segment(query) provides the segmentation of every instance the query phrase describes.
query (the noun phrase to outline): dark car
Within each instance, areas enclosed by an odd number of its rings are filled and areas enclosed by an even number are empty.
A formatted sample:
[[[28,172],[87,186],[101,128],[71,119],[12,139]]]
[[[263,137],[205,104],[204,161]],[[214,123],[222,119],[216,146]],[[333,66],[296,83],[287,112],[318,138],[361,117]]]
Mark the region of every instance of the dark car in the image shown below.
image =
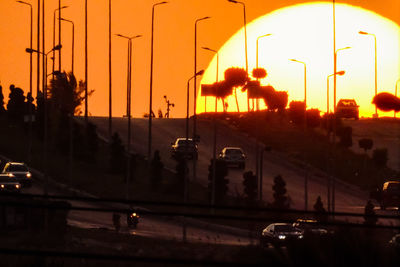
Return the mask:
[[[14,178],[9,176],[9,174],[0,174],[0,192],[15,193],[19,193],[21,188],[21,184],[14,179]]]
[[[297,221],[293,223],[293,227],[300,229],[303,233],[305,237],[316,236],[325,236],[329,233],[327,229],[321,227],[317,221],[316,220],[308,219],[298,219]]]
[[[386,207],[399,207],[400,209],[400,182],[398,181],[388,181],[383,184],[383,186],[380,199],[380,205],[382,210],[386,209]]]
[[[10,178],[16,179],[14,180],[18,182],[24,187],[30,187],[32,184],[32,175],[25,164],[24,163],[16,162],[8,162],[4,167],[2,174],[7,174]]]
[[[393,236],[389,242],[389,245],[398,250],[400,250],[400,234],[397,234]]]
[[[239,168],[244,169],[245,167],[245,161],[246,157],[242,149],[238,147],[227,147],[223,148],[219,155],[219,158],[223,160],[227,163],[228,167],[233,165],[238,167]]]
[[[356,120],[360,119],[359,118],[359,107],[354,99],[340,99],[336,107],[336,116],[339,118],[353,118]]]
[[[175,142],[171,144],[171,155],[173,158],[177,158],[181,156],[185,158],[197,159],[198,157],[198,150],[196,142],[192,140],[194,139],[188,138],[189,139],[183,138],[178,138]]]
[[[273,223],[266,227],[262,232],[261,238],[260,242],[261,246],[265,246],[268,244],[279,245],[283,245],[288,242],[293,241],[302,240],[304,236],[301,230],[295,227],[289,223]]]

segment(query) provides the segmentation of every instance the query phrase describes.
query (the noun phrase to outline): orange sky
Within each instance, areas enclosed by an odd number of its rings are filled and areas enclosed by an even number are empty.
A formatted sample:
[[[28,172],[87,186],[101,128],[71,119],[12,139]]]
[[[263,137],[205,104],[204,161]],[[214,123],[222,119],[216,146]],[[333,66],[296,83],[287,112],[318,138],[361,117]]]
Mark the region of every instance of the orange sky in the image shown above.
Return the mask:
[[[206,16],[212,16],[210,20],[203,21],[198,24],[198,48],[205,46],[218,49],[243,25],[243,12],[240,5],[235,5],[224,0],[171,0],[168,4],[156,7],[153,90],[153,110],[160,108],[165,112],[166,105],[162,95],[166,95],[176,105],[171,112],[172,117],[185,117],[186,82],[194,73],[194,20]],[[119,33],[130,36],[140,34],[144,36],[133,41],[133,53],[132,86],[133,94],[132,111],[135,116],[139,116],[148,111],[150,66],[151,6],[159,1],[141,0],[112,0],[113,11],[112,34]],[[29,91],[29,55],[24,51],[29,45],[29,8],[12,0],[0,0],[0,79],[4,95],[8,96],[8,87],[12,83]],[[90,88],[96,90],[89,100],[89,113],[93,115],[108,115],[108,0],[88,0],[89,10],[89,73],[88,83]],[[112,36],[112,54],[113,116],[122,116],[126,108],[125,102],[126,94],[126,40]],[[62,0],[62,4],[70,7],[62,11],[62,17],[75,21],[75,73],[78,79],[84,79],[84,0]],[[400,25],[400,0],[348,0],[337,2],[355,5],[373,11],[395,22]],[[295,4],[315,1],[281,0],[270,1],[246,0],[247,21],[249,22],[276,9]],[[71,64],[71,29],[69,24],[63,24],[62,31],[62,57],[63,69],[69,71]],[[53,12],[58,6],[58,0],[46,0],[46,50],[51,49]],[[214,54],[198,49],[197,70],[207,67]],[[34,24],[36,23],[36,0],[32,0],[34,7]],[[34,49],[36,47],[36,25],[34,25]],[[34,67],[34,92],[36,92],[36,71]],[[36,66],[36,57],[34,57],[34,66]]]

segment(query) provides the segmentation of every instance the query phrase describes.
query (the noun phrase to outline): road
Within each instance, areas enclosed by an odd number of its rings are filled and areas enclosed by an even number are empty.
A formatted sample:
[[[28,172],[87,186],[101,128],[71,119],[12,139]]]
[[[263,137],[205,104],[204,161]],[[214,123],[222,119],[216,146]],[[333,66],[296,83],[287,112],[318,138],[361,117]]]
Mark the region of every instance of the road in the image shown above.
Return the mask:
[[[304,194],[304,170],[292,164],[284,154],[274,150],[264,153],[263,172],[263,201],[272,202],[272,190],[273,178],[280,173],[286,182],[288,194],[292,201],[291,207],[297,209],[304,209],[305,205]],[[167,168],[175,169],[176,162],[170,156],[170,147],[177,137],[185,137],[185,119],[163,119],[155,118],[153,121],[152,138],[153,150],[158,149],[164,164]],[[248,157],[246,161],[246,170],[252,170],[255,174],[256,141],[243,133],[236,131],[231,125],[221,121],[218,125],[217,144],[217,152],[226,146],[237,146],[242,148]],[[197,163],[197,181],[206,187],[208,181],[208,166],[212,157],[213,126],[209,121],[198,119],[198,132],[200,136],[199,151],[199,157]],[[337,181],[336,186],[336,212],[353,212],[362,213],[368,198],[368,192],[363,191],[354,186]],[[308,186],[308,207],[310,211],[318,196],[321,196],[323,203],[327,206],[327,175],[312,169],[309,173]],[[132,136],[131,140],[132,150],[138,153],[147,155],[148,137],[148,118],[134,118],[132,122]],[[229,193],[233,195],[243,194],[242,175],[243,171],[238,169],[230,169],[228,174],[229,182]],[[126,142],[127,130],[127,118],[113,118],[113,130],[119,132],[122,140]],[[108,124],[108,119],[100,117],[91,117],[90,120],[97,125],[100,134],[107,138]]]

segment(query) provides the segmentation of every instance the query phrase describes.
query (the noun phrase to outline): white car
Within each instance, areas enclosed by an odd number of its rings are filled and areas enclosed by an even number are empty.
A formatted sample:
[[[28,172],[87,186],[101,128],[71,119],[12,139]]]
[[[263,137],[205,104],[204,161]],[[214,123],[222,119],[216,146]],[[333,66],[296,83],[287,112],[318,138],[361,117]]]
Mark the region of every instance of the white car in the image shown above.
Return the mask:
[[[223,160],[227,163],[228,167],[233,165],[238,167],[239,168],[244,169],[245,167],[245,161],[246,157],[242,149],[238,147],[227,147],[223,148],[219,155],[219,158]]]

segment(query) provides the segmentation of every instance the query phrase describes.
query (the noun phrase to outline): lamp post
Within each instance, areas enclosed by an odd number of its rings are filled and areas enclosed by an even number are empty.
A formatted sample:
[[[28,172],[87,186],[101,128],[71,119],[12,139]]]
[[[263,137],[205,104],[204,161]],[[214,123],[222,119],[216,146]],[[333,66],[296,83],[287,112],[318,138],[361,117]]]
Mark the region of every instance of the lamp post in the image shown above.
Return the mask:
[[[256,44],[256,67],[258,70],[259,66],[259,39],[261,39],[261,38],[270,36],[273,34],[264,34],[264,35],[257,37]],[[257,101],[257,111],[259,107],[259,99],[255,100]],[[254,107],[254,103],[253,101],[253,105]],[[257,79],[258,81],[258,78]]]
[[[130,163],[131,159],[130,155],[131,133],[131,86],[132,80],[131,76],[132,72],[132,41],[133,39],[141,37],[143,35],[137,35],[132,37],[128,37],[120,34],[115,34],[119,37],[124,38],[128,40],[127,55],[127,116],[128,120],[127,131],[128,132],[127,139],[127,163],[126,186],[126,199],[129,199],[129,190],[130,168]]]
[[[111,10],[112,6],[111,4],[111,0],[109,0],[108,5],[109,3],[108,14],[109,12],[108,25],[109,23],[108,28],[109,49],[109,56],[108,60],[109,66],[109,115],[108,132],[110,143],[112,139],[112,66],[111,57],[112,53],[111,48],[112,41],[111,34],[111,22],[112,14]]]
[[[165,1],[154,4],[152,7],[152,16],[151,37],[151,51],[150,72],[150,80],[149,101],[149,115],[148,136],[148,161],[150,165],[151,156],[152,144],[152,96],[153,76],[153,54],[154,34],[154,11],[156,6],[169,3]]]
[[[74,73],[74,41],[75,37],[74,39],[75,33],[74,22],[68,19],[62,18],[60,18],[60,20],[68,22],[72,24],[72,50],[71,48],[72,52],[71,65],[71,71],[73,75]]]
[[[305,62],[294,59],[290,59],[291,61],[303,64],[304,66],[304,121],[303,125],[304,129],[304,132],[306,132],[306,122],[307,124],[306,117],[307,97],[307,86],[306,88],[307,81],[307,77],[306,72],[307,74],[306,64]],[[305,195],[304,193],[305,201],[305,211],[309,210],[308,209],[308,173],[307,168],[306,166],[304,181],[304,187]],[[305,158],[305,153],[304,155],[304,160]]]
[[[48,52],[46,53],[41,52],[41,51],[30,48],[26,48],[26,52],[31,54],[33,53],[37,53],[43,55],[45,60],[44,73],[44,85],[43,92],[44,102],[43,100],[44,106],[44,133],[43,152],[43,174],[45,178],[45,186],[44,190],[46,196],[48,192],[48,183],[47,170],[46,165],[47,167],[47,102],[46,104],[47,98],[47,80],[46,82],[47,74],[47,60],[48,54],[52,52],[61,48],[61,45],[58,45],[54,47]]]
[[[60,11],[61,9],[68,8],[68,6],[62,6],[54,10],[53,15],[53,47],[55,47],[55,28],[56,12]],[[53,78],[54,80],[55,61],[55,51],[53,51],[52,60],[53,58],[52,66],[52,70]],[[61,66],[59,63],[59,71],[61,71]],[[61,17],[59,17],[59,22],[61,19]],[[61,32],[59,32],[59,37],[61,34]],[[60,38],[59,40],[59,45],[60,43]],[[59,61],[60,63],[60,59],[59,57]],[[59,56],[60,58],[60,53]],[[60,16],[60,13],[59,14]],[[60,30],[60,27],[59,28]]]
[[[216,164],[216,153],[217,133],[217,125],[216,121],[217,111],[217,92],[214,93],[216,93],[215,98],[215,113],[213,118],[214,126],[213,146],[213,162],[212,160],[213,167],[212,172],[213,170],[212,177],[212,184],[214,189],[215,184]],[[219,54],[217,50],[211,49],[207,47],[202,47],[203,49],[216,53],[217,57],[216,76],[216,83],[218,83]],[[215,192],[213,189],[212,198],[212,205],[216,204],[215,203]]]
[[[336,75],[338,74],[337,67],[337,55],[339,51],[349,49],[352,47],[343,47],[345,48],[340,48],[336,50],[335,49],[334,56],[334,74],[333,72],[334,80],[334,97],[333,95],[334,101],[334,113],[336,113]]]
[[[245,3],[243,2],[238,1],[234,0],[229,0],[227,1],[233,3],[237,4],[241,4],[243,6],[244,20],[244,25],[245,43],[245,53],[246,67],[246,71],[248,77],[248,61],[247,44],[247,29],[246,24],[247,26],[246,16],[246,12]],[[247,93],[247,98],[248,112],[249,110],[249,98]]]
[[[197,79],[196,81],[197,74],[196,76],[197,70],[197,26],[198,22],[209,19],[211,17],[207,16],[199,19],[196,19],[195,23],[194,36],[194,79],[193,102],[194,100],[193,109],[193,138],[194,142],[197,142],[197,121],[196,110],[197,90]],[[197,167],[196,165],[197,161],[193,160],[193,179],[196,180],[197,172]]]
[[[85,123],[89,122],[88,121],[88,7],[87,0],[85,0],[85,6],[84,10],[85,14],[85,40],[85,80],[85,108],[84,115]]]
[[[375,97],[377,94],[377,44],[376,35],[374,34],[363,31],[359,31],[359,34],[364,35],[369,35],[374,37],[374,41],[375,55],[375,62],[374,66],[375,70]],[[378,117],[377,108],[375,105],[375,115],[376,119]]]
[[[213,49],[211,49],[207,47],[203,47],[201,48],[215,53],[216,53],[217,57],[217,64],[216,69],[217,67],[216,74],[216,80],[218,83],[218,73],[219,69],[218,71],[219,65],[219,55],[218,51],[217,51]],[[205,111],[206,113],[206,108],[207,96],[205,96]],[[217,106],[215,106],[215,112],[217,112]],[[216,100],[217,102],[217,98],[216,96]]]
[[[339,71],[335,73],[327,76],[327,112],[325,113],[329,114],[329,78],[335,75],[335,74],[338,75],[343,76],[345,73],[345,71]]]
[[[28,104],[29,122],[29,130],[28,147],[28,151],[27,155],[29,164],[31,162],[31,158],[32,138],[32,105]],[[33,31],[33,9],[32,4],[22,1],[17,1],[17,2],[22,4],[27,5],[30,7],[30,49],[32,49]],[[29,77],[29,90],[31,97],[32,95],[32,83],[33,69],[32,71],[33,63],[33,59],[32,61],[33,56],[31,52],[30,54],[30,58]]]
[[[397,85],[400,81],[400,77],[396,82],[395,87],[395,95],[397,98]],[[396,118],[396,111],[394,111],[394,118]]]

